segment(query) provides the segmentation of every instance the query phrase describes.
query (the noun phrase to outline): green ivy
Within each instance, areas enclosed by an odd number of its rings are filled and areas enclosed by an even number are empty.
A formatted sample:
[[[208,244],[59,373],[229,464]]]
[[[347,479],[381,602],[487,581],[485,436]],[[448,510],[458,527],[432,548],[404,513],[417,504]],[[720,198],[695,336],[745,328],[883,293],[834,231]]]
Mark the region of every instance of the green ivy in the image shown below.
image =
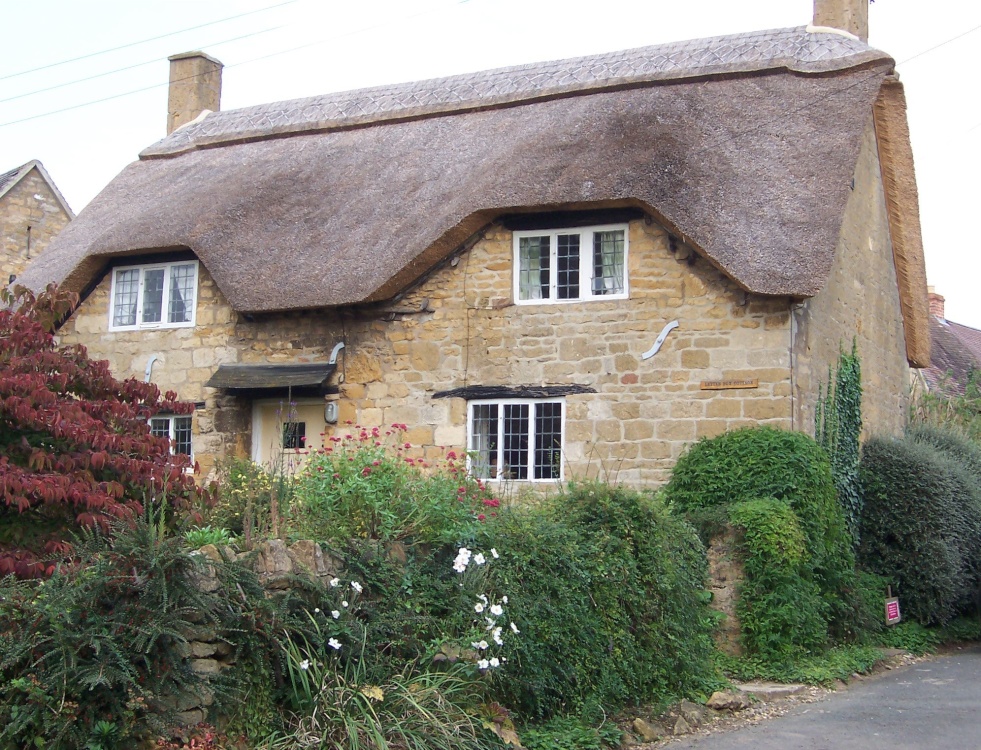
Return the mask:
[[[861,368],[854,339],[851,354],[840,351],[837,369],[832,379],[830,368],[826,393],[820,386],[815,418],[815,439],[828,452],[838,499],[843,511],[848,528],[857,544],[862,510],[862,498],[858,478],[859,456],[859,440],[862,426],[861,409],[862,388],[861,383]]]

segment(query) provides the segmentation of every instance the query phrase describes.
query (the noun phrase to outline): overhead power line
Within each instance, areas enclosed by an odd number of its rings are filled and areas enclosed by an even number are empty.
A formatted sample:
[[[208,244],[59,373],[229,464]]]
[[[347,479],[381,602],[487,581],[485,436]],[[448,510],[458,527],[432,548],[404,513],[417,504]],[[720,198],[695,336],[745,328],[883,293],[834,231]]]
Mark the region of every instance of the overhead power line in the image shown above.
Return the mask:
[[[227,69],[232,68],[322,44],[342,38],[357,35],[388,26],[396,22],[401,22],[443,10],[443,6],[404,16],[374,25],[331,36],[323,39],[260,56],[224,66]],[[18,119],[0,123],[0,128],[23,123],[74,110],[163,87],[168,85],[167,80],[158,83],[65,107]],[[457,5],[465,4],[471,0],[457,0]],[[272,8],[280,6],[270,6],[266,9]],[[290,3],[298,0],[289,0]],[[280,3],[284,5],[289,3]]]
[[[5,80],[94,57],[184,33],[256,14],[295,3],[300,0],[287,0],[279,3],[225,18],[186,28],[111,48],[97,51],[72,58],[1,76],[0,80]]]
[[[61,83],[9,97],[4,99],[0,99],[0,103],[5,103],[89,81],[152,64],[161,62],[160,56],[155,58],[123,67],[77,79]],[[283,26],[277,26],[205,45],[209,49],[274,31],[283,28]]]

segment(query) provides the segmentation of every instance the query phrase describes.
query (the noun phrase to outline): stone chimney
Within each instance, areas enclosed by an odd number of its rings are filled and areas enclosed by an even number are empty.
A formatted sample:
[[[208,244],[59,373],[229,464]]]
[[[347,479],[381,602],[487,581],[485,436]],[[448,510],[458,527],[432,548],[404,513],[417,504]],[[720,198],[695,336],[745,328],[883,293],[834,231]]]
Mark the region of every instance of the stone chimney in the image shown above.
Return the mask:
[[[170,62],[170,74],[168,104],[167,131],[168,135],[181,126],[195,119],[205,110],[217,111],[220,109],[221,75],[223,66],[221,62],[199,51],[176,54],[168,58]]]
[[[939,294],[935,292],[935,287],[929,285],[928,290],[928,301],[930,314],[942,320],[946,320],[945,315],[945,298]]]
[[[814,0],[814,6],[813,25],[818,26],[826,26],[846,31],[855,35],[863,41],[868,42],[868,8],[869,0]]]

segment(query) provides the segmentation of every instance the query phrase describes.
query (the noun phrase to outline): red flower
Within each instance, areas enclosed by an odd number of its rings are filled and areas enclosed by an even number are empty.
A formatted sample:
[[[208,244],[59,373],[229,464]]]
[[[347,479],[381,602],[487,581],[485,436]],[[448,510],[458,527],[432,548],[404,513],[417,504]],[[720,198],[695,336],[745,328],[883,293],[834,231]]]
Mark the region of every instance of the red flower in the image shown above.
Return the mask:
[[[457,454],[453,451],[451,451],[447,453],[447,459],[451,460],[455,460],[457,458]]]
[[[500,502],[497,498],[492,498],[483,500],[483,505],[490,507],[500,507]]]
[[[363,476],[366,477],[370,475],[372,471],[370,467],[367,466],[363,468],[362,473]]]
[[[476,518],[480,521],[484,521],[486,518],[487,517],[483,514],[479,514]]]

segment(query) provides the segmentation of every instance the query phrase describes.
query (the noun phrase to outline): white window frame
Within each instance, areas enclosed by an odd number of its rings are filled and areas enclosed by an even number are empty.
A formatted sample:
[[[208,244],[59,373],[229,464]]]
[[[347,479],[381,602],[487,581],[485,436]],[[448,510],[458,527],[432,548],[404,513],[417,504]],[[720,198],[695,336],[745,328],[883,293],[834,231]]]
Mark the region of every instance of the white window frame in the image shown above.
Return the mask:
[[[541,230],[525,230],[513,232],[513,295],[515,304],[521,305],[544,304],[562,304],[589,301],[603,301],[625,299],[629,297],[628,269],[629,263],[629,225],[624,223],[614,224]],[[599,232],[609,232],[622,230],[624,247],[623,256],[623,291],[612,294],[598,294],[594,293],[593,255],[594,235]],[[521,272],[520,239],[529,237],[548,237],[550,246],[550,261],[549,298],[521,299],[520,276]],[[580,235],[579,278],[579,296],[573,298],[561,299],[557,298],[558,277],[558,236],[563,235],[576,235]]]
[[[477,399],[468,402],[467,425],[467,464],[468,472],[475,476],[477,468],[475,462],[478,447],[475,443],[474,422],[475,407],[493,405],[498,406],[496,441],[496,471],[493,476],[479,477],[491,481],[506,481],[539,483],[563,481],[566,450],[566,402],[564,397],[536,399],[521,398],[503,399]],[[557,404],[561,407],[560,424],[560,438],[558,472],[556,476],[539,478],[535,478],[535,458],[538,436],[535,429],[535,407],[540,404]],[[526,478],[513,478],[505,475],[502,454],[504,450],[504,407],[511,405],[529,405]],[[489,461],[489,466],[495,464]]]
[[[111,278],[111,290],[109,304],[109,331],[120,331],[145,330],[194,327],[196,318],[199,275],[199,264],[197,260],[183,260],[164,263],[150,263],[135,265],[113,267]],[[168,323],[169,311],[169,302],[171,291],[172,269],[181,266],[193,266],[193,290],[189,301],[191,309],[188,322]],[[115,325],[115,316],[117,289],[117,278],[121,272],[139,270],[138,291],[135,324],[129,325]],[[152,270],[164,270],[164,285],[162,294],[161,317],[160,322],[142,322],[146,272]]]
[[[158,414],[148,420],[152,435],[153,423],[156,420],[168,420],[168,437],[170,441],[170,455],[188,455],[192,463],[194,459],[193,440],[193,420],[192,415],[180,414]],[[176,419],[187,419],[190,432],[190,437],[189,446],[190,452],[187,454],[178,454],[176,451]],[[161,435],[158,437],[165,437]]]

